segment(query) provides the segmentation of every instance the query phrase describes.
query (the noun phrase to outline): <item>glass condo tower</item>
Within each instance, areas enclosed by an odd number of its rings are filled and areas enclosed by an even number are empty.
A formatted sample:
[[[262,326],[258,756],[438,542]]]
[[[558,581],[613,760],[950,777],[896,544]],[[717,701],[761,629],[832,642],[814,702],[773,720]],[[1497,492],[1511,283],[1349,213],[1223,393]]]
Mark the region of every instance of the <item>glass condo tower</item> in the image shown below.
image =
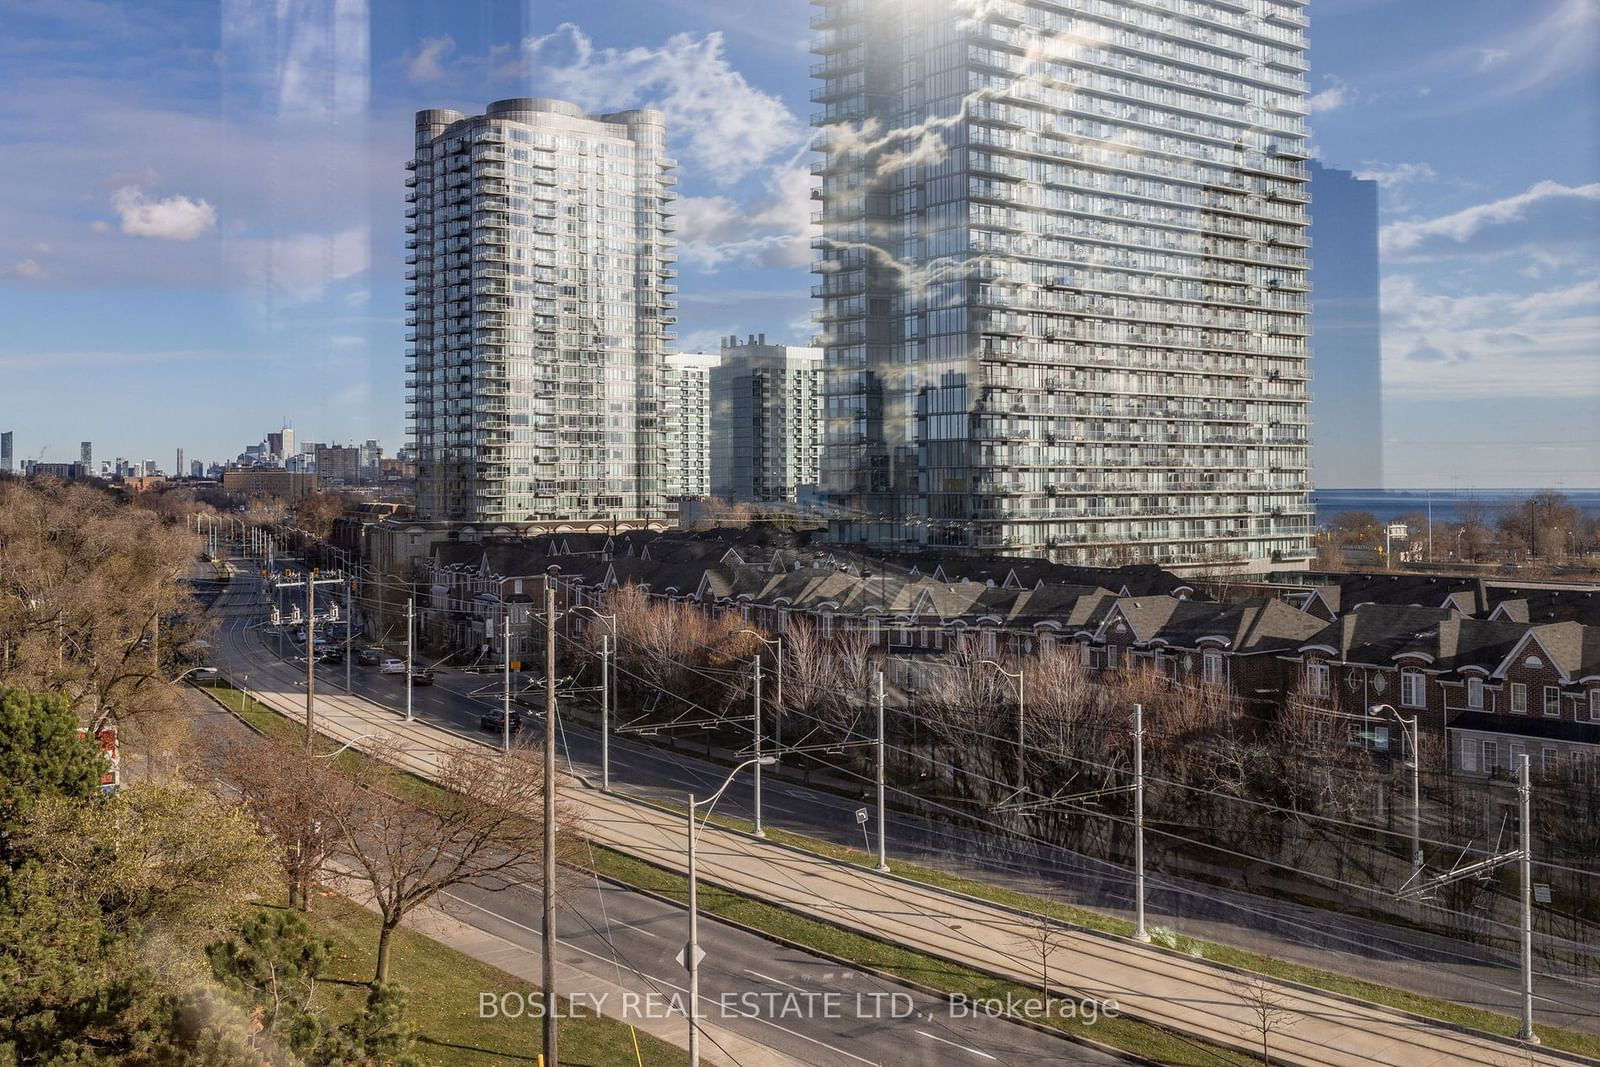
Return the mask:
[[[673,317],[672,160],[666,157],[663,115],[650,109],[589,117],[571,103],[545,99],[509,99],[490,104],[483,116],[429,109],[416,114],[415,158],[407,165],[408,411],[417,466],[417,505],[421,519],[478,523],[570,519],[655,519],[665,513],[665,443],[659,408],[664,351]]]
[[[813,39],[821,235],[815,269],[826,365],[824,488],[834,537],[847,542],[971,547],[1086,563],[1241,564],[1262,569],[1309,558],[1305,27],[1304,0],[814,0]]]

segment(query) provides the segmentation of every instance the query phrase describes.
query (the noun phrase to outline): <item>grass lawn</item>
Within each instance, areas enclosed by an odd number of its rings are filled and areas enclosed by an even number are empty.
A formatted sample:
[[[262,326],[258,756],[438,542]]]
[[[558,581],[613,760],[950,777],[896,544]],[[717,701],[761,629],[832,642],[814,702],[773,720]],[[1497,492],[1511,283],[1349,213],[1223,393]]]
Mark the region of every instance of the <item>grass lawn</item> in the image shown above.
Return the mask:
[[[463,954],[421,934],[402,928],[392,942],[391,978],[404,988],[417,1039],[417,1050],[427,1063],[455,1067],[535,1063],[540,1049],[540,1022],[536,1019],[479,1018],[478,993],[537,995],[538,987]],[[373,968],[378,926],[377,915],[335,894],[319,894],[309,919],[315,931],[335,942],[318,994],[332,1019],[342,1022],[354,1016],[364,1004]],[[611,1067],[686,1063],[688,1054],[618,1020],[592,1016],[562,1020],[558,1031],[563,1064]]]

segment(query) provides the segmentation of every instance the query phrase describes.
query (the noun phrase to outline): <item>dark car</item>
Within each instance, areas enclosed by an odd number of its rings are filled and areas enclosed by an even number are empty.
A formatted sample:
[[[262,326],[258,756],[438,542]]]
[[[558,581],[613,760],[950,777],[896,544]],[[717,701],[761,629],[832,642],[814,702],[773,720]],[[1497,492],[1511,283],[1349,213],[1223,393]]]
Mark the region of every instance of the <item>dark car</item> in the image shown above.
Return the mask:
[[[335,646],[321,651],[319,655],[319,661],[325,664],[342,664],[345,658],[343,649],[339,647]]]
[[[432,670],[424,668],[416,668],[412,670],[411,681],[413,686],[426,686],[434,684],[434,675]]]
[[[364,648],[357,653],[357,661],[360,665],[367,666],[376,666],[380,664],[383,658],[383,650],[374,648]]]
[[[480,718],[480,725],[483,730],[503,734],[505,728],[502,711],[496,710],[482,714]],[[522,717],[519,711],[513,710],[511,714],[510,728],[513,733],[520,732],[523,725]]]

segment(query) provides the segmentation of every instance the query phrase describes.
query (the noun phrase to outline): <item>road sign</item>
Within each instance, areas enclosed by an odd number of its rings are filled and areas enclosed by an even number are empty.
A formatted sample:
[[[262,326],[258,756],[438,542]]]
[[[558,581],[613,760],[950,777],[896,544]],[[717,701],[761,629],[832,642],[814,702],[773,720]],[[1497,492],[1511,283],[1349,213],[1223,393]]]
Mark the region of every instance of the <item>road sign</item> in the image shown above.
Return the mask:
[[[863,807],[855,810],[855,820],[860,825],[865,825],[869,819],[869,812],[867,808]]]
[[[1535,902],[1541,904],[1547,904],[1551,903],[1551,894],[1549,884],[1543,884],[1535,883],[1533,887],[1533,893]]]
[[[690,946],[686,943],[675,957],[675,961],[686,970],[689,968],[685,961]],[[696,947],[694,959],[696,967],[704,960],[706,954],[704,950]]]

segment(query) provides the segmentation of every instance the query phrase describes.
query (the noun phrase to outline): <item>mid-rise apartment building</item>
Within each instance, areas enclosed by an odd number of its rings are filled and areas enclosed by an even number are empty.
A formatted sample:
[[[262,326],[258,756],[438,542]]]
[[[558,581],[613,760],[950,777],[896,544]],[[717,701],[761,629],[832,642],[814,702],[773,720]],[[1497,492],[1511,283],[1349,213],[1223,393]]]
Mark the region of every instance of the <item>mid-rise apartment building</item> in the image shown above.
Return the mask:
[[[816,486],[820,471],[822,440],[822,351],[818,348],[769,344],[763,334],[750,336],[744,344],[734,335],[722,342],[719,364],[711,371],[711,494],[727,500],[769,503],[798,502],[800,486]]]
[[[667,447],[667,495],[669,500],[697,499],[710,495],[712,426],[711,373],[721,360],[717,353],[673,353],[666,357],[664,373],[664,418]]]
[[[815,291],[825,334],[827,447],[823,476],[834,536],[842,541],[966,546],[1089,562],[1146,559],[1169,565],[1227,560],[1264,566],[1309,558],[1305,2],[1293,0],[816,0],[814,40],[822,234]]]
[[[490,104],[482,116],[432,109],[416,113],[415,157],[408,165],[408,405],[417,469],[417,509],[422,519],[475,522],[655,517],[664,511],[666,450],[660,411],[663,352],[674,317],[673,161],[666,155],[664,117],[654,109],[590,116],[568,102],[546,99],[508,99]]]

